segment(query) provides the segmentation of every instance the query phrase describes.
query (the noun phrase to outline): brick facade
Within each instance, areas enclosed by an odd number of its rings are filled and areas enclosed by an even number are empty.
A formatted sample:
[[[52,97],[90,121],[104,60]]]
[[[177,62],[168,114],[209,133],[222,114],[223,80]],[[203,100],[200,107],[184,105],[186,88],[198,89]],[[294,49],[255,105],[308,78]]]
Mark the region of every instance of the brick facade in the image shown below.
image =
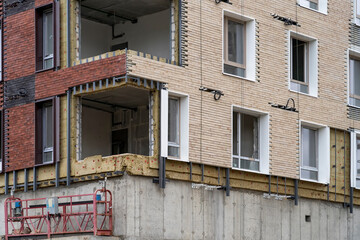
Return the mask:
[[[6,42],[5,81],[9,81],[35,75],[34,87],[36,100],[56,95],[64,94],[69,87],[110,77],[125,74],[127,69],[126,63],[131,63],[129,70],[132,76],[168,83],[169,90],[190,95],[190,105],[190,162],[230,168],[232,163],[231,156],[231,120],[232,106],[257,110],[270,114],[270,174],[299,179],[299,135],[300,121],[308,121],[344,130],[350,127],[360,128],[360,122],[347,119],[347,91],[348,87],[347,66],[347,51],[349,47],[349,24],[352,17],[352,8],[350,1],[336,0],[328,0],[328,13],[324,14],[296,5],[296,1],[255,1],[251,0],[233,1],[232,5],[222,2],[218,5],[213,1],[199,1],[187,0],[188,7],[186,28],[188,32],[186,51],[187,55],[187,66],[183,67],[168,64],[138,56],[134,53],[113,57],[54,71],[50,70],[35,74],[34,40],[34,9],[20,9],[15,13],[5,14]],[[252,81],[223,74],[223,22],[224,10],[254,19],[255,23],[255,59],[256,77]],[[318,96],[314,97],[289,91],[289,30],[318,39]],[[21,106],[8,106],[9,125],[7,133],[10,140],[17,138],[17,130],[22,128],[23,122],[11,120],[15,115],[15,110],[33,114],[30,108],[35,104],[28,104]],[[16,158],[15,151],[22,153],[16,147],[15,142],[10,142],[9,156],[10,162],[8,171],[19,169],[21,158]],[[299,113],[289,112],[271,107],[269,103],[285,104],[289,98],[294,98]],[[272,17],[271,12],[298,21],[301,27],[288,26]],[[218,101],[214,101],[212,94],[199,91],[200,86],[221,90],[225,95]],[[36,0],[33,7],[40,6],[50,1]],[[62,22],[67,20],[62,16]],[[25,119],[30,124],[34,122]],[[62,36],[62,43],[66,36]]]

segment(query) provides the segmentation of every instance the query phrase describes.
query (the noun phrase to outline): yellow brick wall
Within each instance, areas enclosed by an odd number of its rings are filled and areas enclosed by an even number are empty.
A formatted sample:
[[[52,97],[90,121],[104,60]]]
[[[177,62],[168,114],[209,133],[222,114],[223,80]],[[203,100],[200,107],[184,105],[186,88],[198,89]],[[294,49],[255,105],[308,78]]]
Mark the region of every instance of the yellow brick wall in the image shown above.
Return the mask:
[[[158,62],[129,54],[129,59],[135,64],[129,68],[132,75],[160,81],[168,83],[169,90],[190,94],[190,161],[218,166],[231,167],[231,106],[236,105],[269,113],[270,117],[270,174],[295,178],[299,178],[299,120],[309,121],[340,129],[346,129],[352,126],[360,128],[359,123],[347,119],[347,51],[349,47],[349,26],[352,15],[352,7],[350,1],[338,0],[329,0],[327,15],[297,5],[295,0],[254,1],[250,0],[232,1],[232,5],[224,3],[217,4],[213,1],[202,1],[188,0],[188,67],[180,67]],[[223,10],[227,10],[256,19],[256,29],[257,77],[255,82],[222,74],[222,22]],[[318,39],[318,98],[290,92],[288,85],[288,34],[289,30]],[[288,98],[294,98],[299,114],[273,108],[268,103],[286,104]],[[214,101],[212,94],[199,91],[200,85],[223,91],[225,95],[218,101]],[[272,18],[271,13],[297,20],[302,27],[287,26],[282,22]]]

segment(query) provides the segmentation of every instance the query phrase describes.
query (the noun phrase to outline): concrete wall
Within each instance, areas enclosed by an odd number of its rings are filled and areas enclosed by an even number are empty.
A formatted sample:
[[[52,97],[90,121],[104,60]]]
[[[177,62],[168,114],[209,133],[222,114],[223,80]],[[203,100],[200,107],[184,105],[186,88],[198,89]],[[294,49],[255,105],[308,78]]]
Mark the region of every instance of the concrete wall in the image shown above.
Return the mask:
[[[126,239],[262,239],[301,239],[305,240],[338,239],[356,240],[360,234],[360,229],[356,227],[360,222],[360,207],[355,207],[354,214],[350,214],[341,204],[336,204],[315,200],[300,199],[299,205],[295,206],[293,200],[277,200],[264,198],[262,194],[255,192],[231,190],[230,197],[226,197],[224,191],[215,190],[193,189],[190,183],[178,181],[172,181],[168,183],[165,190],[160,190],[157,184],[153,184],[151,178],[125,176],[121,178],[109,179],[107,185],[114,195],[114,235],[122,236]],[[52,188],[42,189],[36,192],[21,193],[15,195],[21,198],[37,198],[51,196],[90,193],[101,186],[96,182],[75,184],[68,188],[64,187],[58,189]],[[4,222],[3,208],[0,208],[0,225],[3,226]],[[311,222],[305,222],[305,215],[311,215]],[[0,200],[0,206],[3,206],[5,196],[1,195]],[[4,229],[0,229],[0,234],[4,234]]]
[[[154,55],[159,57],[170,58],[170,10],[166,10],[146,16],[138,18],[138,23],[134,24],[130,22],[117,24],[115,27],[115,36],[125,32],[125,34],[122,38],[112,39],[112,28],[107,25],[84,19],[81,20],[81,54],[80,58],[87,58],[104,53],[109,52],[112,45],[128,42],[128,48],[134,50]]]

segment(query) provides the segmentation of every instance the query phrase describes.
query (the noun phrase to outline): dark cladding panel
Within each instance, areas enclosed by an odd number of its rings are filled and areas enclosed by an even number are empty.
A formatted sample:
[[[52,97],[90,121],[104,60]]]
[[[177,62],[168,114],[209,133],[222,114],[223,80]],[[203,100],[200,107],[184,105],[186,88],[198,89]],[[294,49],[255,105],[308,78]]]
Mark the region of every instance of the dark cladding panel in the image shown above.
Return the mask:
[[[8,81],[5,81],[4,86],[4,106],[5,108],[9,108],[29,103],[34,102],[35,96],[35,75],[32,75],[24,77]]]
[[[16,0],[6,0],[4,4],[5,15],[6,17],[9,16],[22,12],[29,10],[34,8],[34,4],[35,0],[20,0],[22,1]]]

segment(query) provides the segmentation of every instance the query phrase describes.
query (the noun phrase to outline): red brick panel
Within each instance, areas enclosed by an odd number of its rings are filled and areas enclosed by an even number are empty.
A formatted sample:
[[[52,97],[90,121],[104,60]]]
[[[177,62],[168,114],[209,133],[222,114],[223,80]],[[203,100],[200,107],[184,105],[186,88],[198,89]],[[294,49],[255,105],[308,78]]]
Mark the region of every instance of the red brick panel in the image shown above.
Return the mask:
[[[35,53],[34,49],[35,45],[35,37],[34,12],[33,10],[29,10],[5,18],[6,30],[4,36],[6,39],[6,61],[5,80],[9,80],[34,74],[35,70]]]
[[[35,120],[34,116],[35,107],[34,102],[30,104],[24,105],[8,109],[7,114],[8,123],[7,132],[8,136],[7,145],[8,148],[6,156],[7,164],[6,171],[10,171],[33,167],[34,166],[35,148],[34,150],[35,134]]]
[[[36,8],[42,6],[53,3],[53,0],[36,0],[35,2],[35,6]]]
[[[73,67],[62,69],[58,71],[54,71],[52,70],[43,72],[36,74],[35,83],[35,99],[40,99],[48,97],[57,95],[64,94],[68,88],[81,84],[112,77],[122,75],[126,73],[126,58],[125,54],[113,57],[79,65]]]

